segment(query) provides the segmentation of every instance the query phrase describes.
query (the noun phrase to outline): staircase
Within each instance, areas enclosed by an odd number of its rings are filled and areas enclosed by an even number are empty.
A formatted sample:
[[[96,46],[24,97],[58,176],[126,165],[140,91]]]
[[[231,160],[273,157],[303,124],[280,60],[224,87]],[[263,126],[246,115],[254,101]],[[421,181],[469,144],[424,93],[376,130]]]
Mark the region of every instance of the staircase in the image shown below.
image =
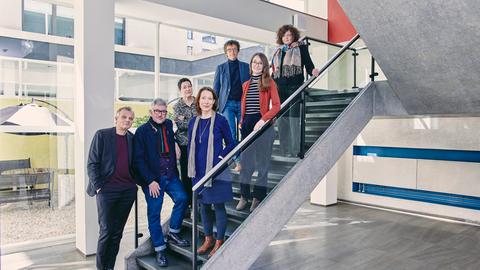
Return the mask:
[[[306,148],[311,147],[314,143],[333,122],[342,111],[346,108],[359,92],[358,89],[351,90],[337,91],[314,89],[307,90],[306,113]],[[298,158],[282,156],[279,150],[279,140],[275,139],[271,163],[271,168],[269,172],[267,188],[269,194],[274,189],[287,173],[299,160]],[[235,207],[240,197],[239,173],[230,168],[233,178],[233,186],[234,200],[226,204],[228,219],[226,238],[230,236],[250,214],[248,208],[243,211],[237,211]],[[169,269],[191,269],[192,252],[191,247],[185,248],[178,247],[174,245],[169,245],[169,252],[168,256],[169,262]],[[139,266],[145,269],[163,269],[156,266],[154,254],[149,255],[137,258],[137,262]],[[186,217],[183,222],[182,235],[185,239],[192,239],[192,220]],[[198,258],[200,265],[207,260],[206,255],[199,255]],[[203,241],[204,235],[201,223],[199,227],[200,240]],[[252,178],[252,184],[256,181],[257,173],[255,172]]]
[[[169,269],[192,269],[196,268],[209,269],[247,269],[295,212],[330,169],[349,146],[373,115],[375,85],[370,83],[363,90],[358,88],[342,90],[319,87],[329,85],[329,79],[336,85],[356,85],[355,75],[344,73],[352,70],[346,67],[356,60],[347,58],[353,55],[350,51],[353,44],[360,36],[357,35],[331,58],[320,70],[320,76],[308,79],[292,96],[283,103],[280,113],[271,121],[261,129],[252,133],[206,175],[193,189],[200,187],[215,174],[227,169],[231,173],[234,199],[226,204],[228,219],[226,234],[227,241],[208,261],[206,255],[197,255],[195,261],[192,247],[185,248],[169,245],[168,251]],[[242,212],[235,209],[240,197],[239,173],[233,170],[234,156],[249,148],[258,145],[259,139],[273,126],[276,135],[273,145],[267,184],[267,196],[253,212],[249,213],[249,207]],[[301,137],[296,139],[301,147],[298,157],[286,156],[280,150],[278,136],[278,124],[282,118],[290,117],[288,112],[301,103],[303,108],[298,118]],[[158,269],[149,241],[145,241],[127,260],[127,265],[135,264],[132,269]],[[184,218],[181,234],[183,238],[197,241],[197,248],[204,240],[204,231],[197,215],[196,219]],[[199,238],[191,237],[195,227]],[[252,178],[252,185],[257,179],[256,171]],[[287,122],[296,125],[296,119]],[[340,63],[332,65],[337,59]],[[353,78],[352,82],[345,78]]]

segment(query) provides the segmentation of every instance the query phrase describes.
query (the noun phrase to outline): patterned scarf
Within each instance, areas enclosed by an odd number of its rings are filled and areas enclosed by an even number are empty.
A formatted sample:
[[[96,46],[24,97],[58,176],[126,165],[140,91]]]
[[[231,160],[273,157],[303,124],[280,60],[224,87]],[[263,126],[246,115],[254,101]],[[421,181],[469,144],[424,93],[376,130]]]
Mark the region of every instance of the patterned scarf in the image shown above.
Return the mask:
[[[157,149],[160,154],[168,154],[170,151],[168,143],[168,139],[167,135],[166,126],[165,127],[164,123],[160,124],[154,122],[152,118],[150,118],[149,121],[150,124],[155,133],[158,133],[157,142]]]
[[[196,135],[197,135],[200,118],[198,115],[195,120],[192,132],[192,138],[191,136],[190,146],[188,158],[188,177],[194,178],[196,175],[195,161],[196,145]],[[205,172],[208,173],[212,169],[213,165],[213,131],[215,120],[216,113],[214,111],[210,120],[210,126],[208,135],[207,156],[206,164],[206,168]],[[211,179],[205,183],[204,187],[212,187],[212,183]]]
[[[273,76],[274,79],[277,79],[281,77],[292,77],[303,73],[301,62],[301,55],[299,46],[293,48],[289,48],[288,45],[283,45],[277,49],[273,56],[272,62]],[[280,67],[283,52],[285,55],[282,66]]]

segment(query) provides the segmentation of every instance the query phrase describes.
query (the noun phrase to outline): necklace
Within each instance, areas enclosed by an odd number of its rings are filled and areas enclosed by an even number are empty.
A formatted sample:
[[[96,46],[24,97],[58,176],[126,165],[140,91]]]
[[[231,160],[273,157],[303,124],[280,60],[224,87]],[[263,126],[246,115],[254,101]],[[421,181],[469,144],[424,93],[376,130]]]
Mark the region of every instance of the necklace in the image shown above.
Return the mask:
[[[203,135],[205,132],[207,128],[210,121],[210,119],[208,119],[206,124],[205,125],[205,126],[200,134],[199,138],[199,142],[200,144],[202,143],[202,139]]]

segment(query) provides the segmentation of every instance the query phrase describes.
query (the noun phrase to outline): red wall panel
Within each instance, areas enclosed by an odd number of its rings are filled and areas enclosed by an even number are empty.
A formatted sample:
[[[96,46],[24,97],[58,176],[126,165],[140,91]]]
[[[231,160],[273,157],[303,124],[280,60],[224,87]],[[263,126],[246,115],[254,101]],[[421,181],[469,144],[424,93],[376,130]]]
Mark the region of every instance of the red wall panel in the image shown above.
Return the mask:
[[[338,43],[350,40],[357,32],[339,4],[337,0],[328,0],[328,42]]]

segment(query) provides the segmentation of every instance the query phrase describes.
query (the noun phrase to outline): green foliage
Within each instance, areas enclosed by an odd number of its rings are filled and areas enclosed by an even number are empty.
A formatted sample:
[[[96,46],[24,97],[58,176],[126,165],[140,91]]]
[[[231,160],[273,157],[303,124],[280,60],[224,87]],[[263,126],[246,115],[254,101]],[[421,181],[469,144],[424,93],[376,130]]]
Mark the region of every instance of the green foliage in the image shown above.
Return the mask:
[[[132,128],[137,128],[143,124],[147,122],[150,116],[148,115],[147,115],[140,117],[136,117],[133,124],[132,123]]]

